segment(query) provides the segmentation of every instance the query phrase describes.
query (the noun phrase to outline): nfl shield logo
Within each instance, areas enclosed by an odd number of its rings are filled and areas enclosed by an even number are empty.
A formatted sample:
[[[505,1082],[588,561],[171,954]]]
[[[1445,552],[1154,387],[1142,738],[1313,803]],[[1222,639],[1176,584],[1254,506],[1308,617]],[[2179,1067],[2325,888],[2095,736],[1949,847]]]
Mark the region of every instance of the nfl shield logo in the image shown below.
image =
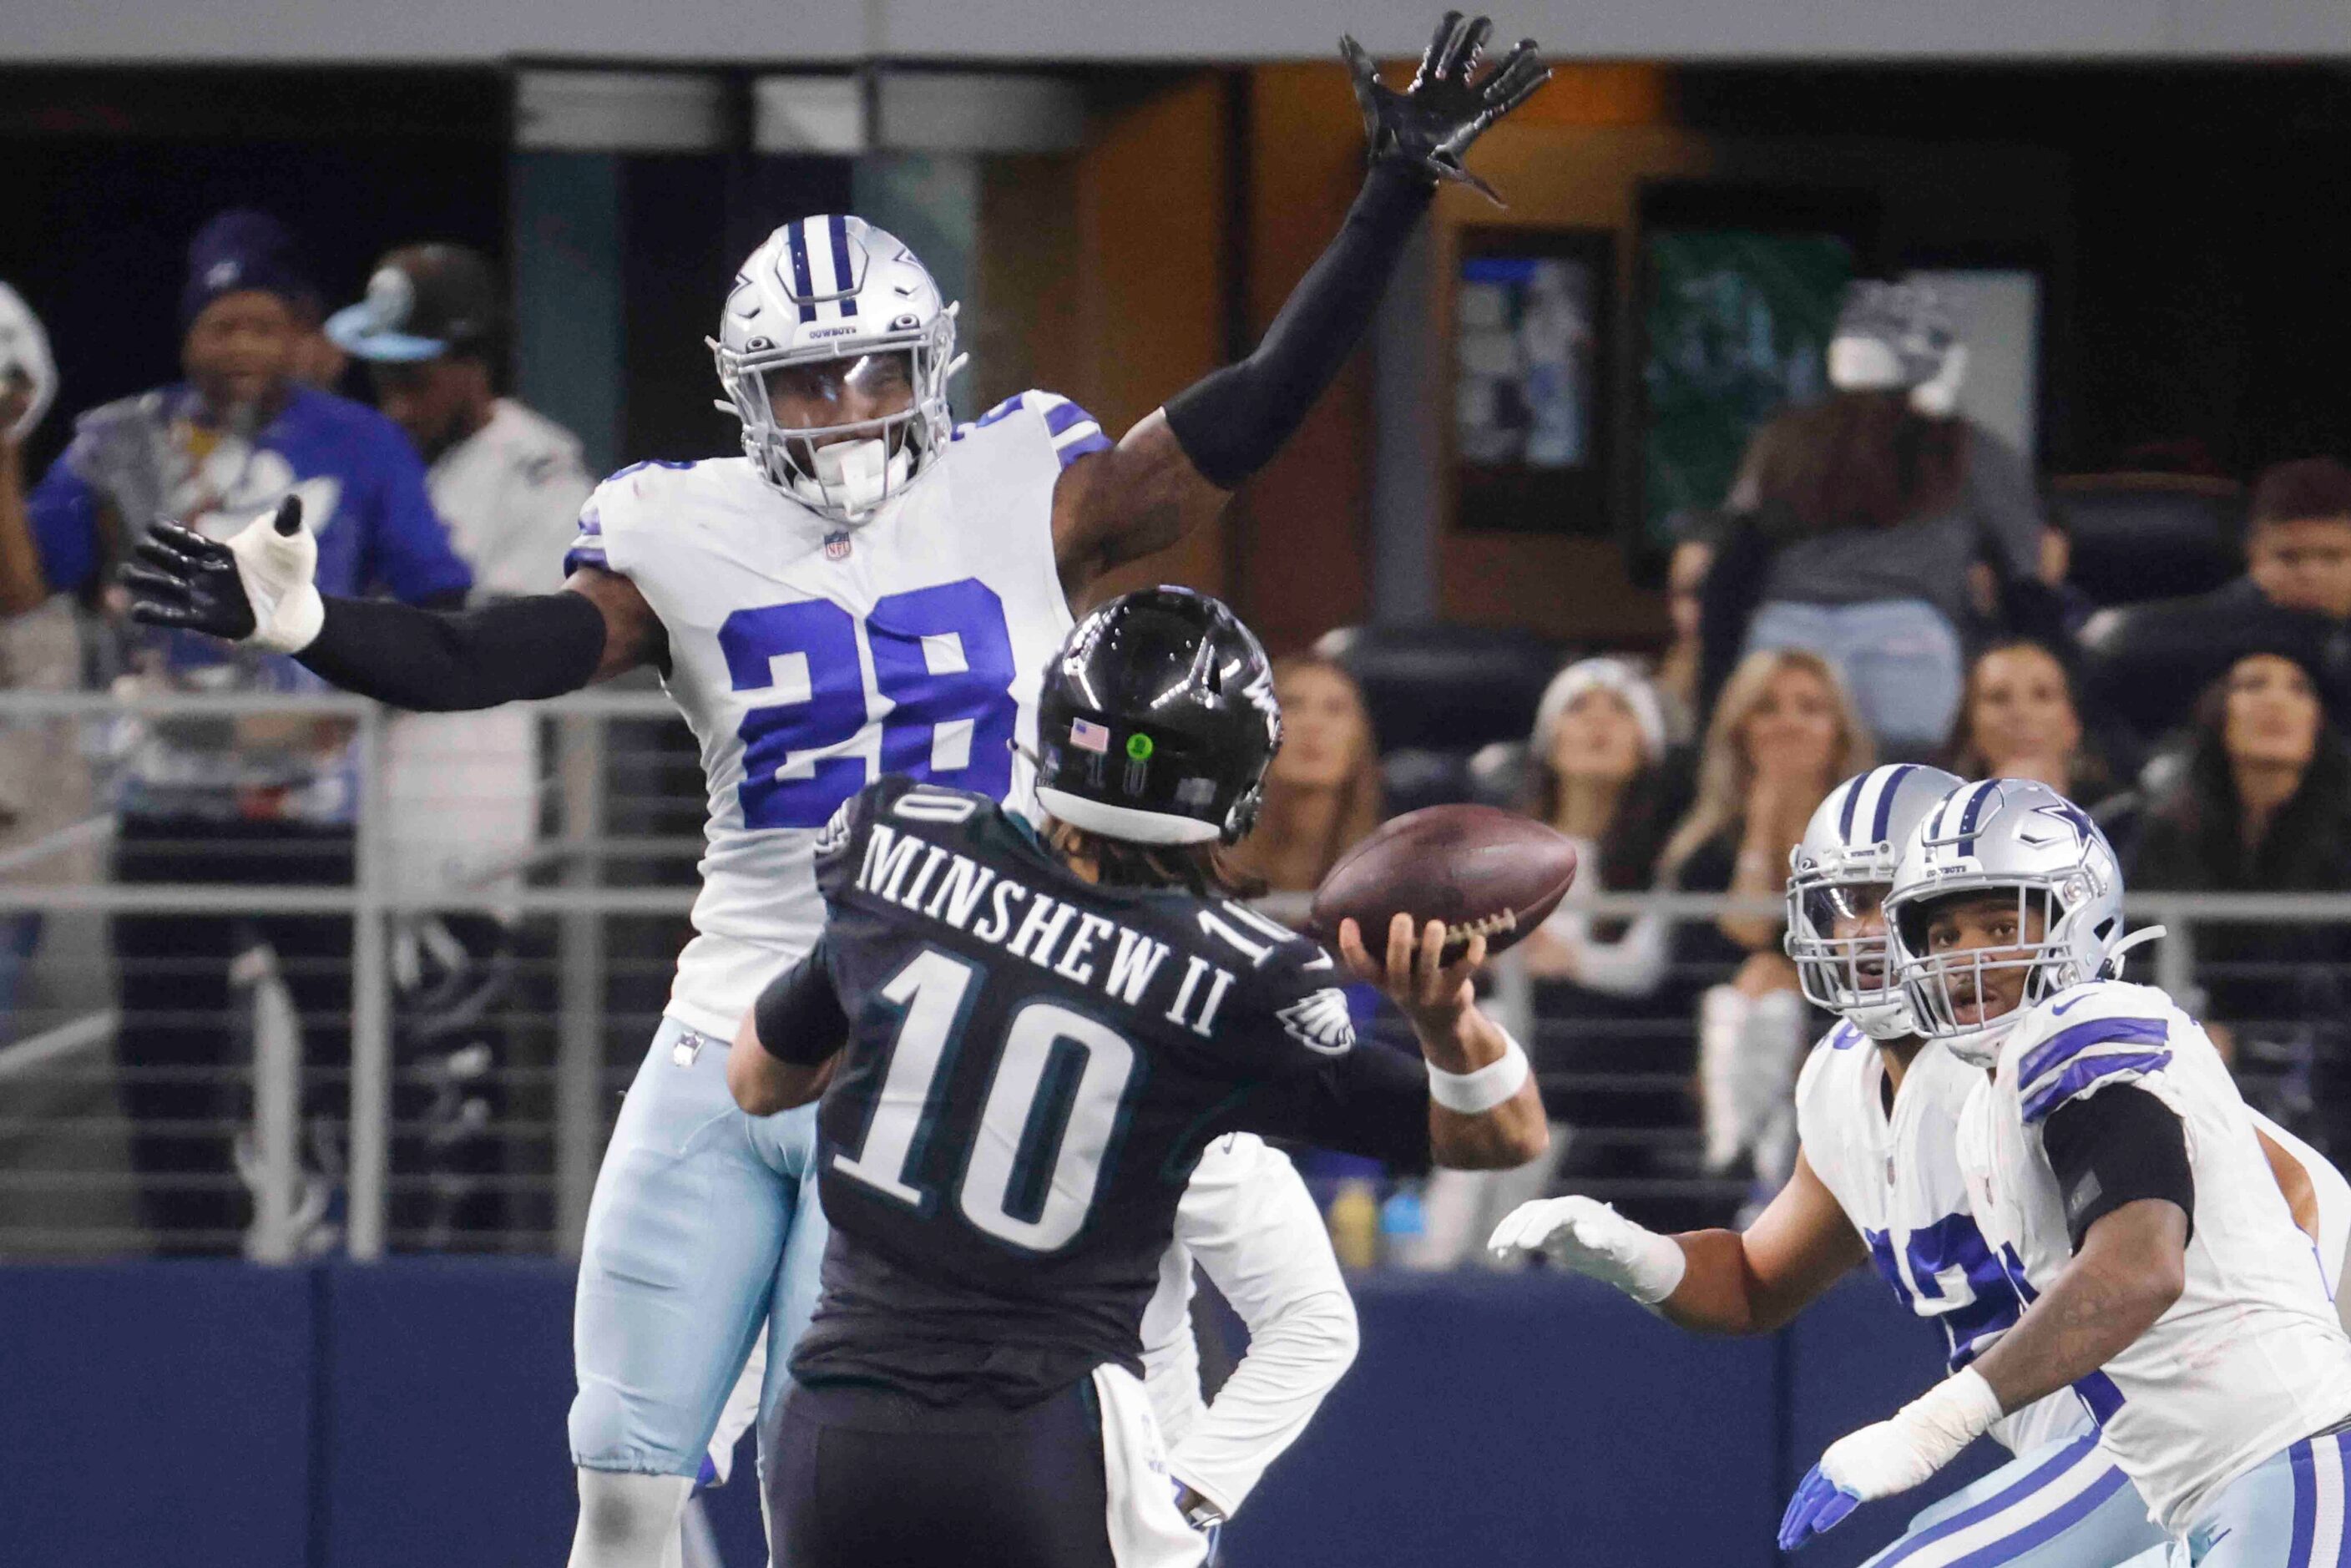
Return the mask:
[[[852,551],[851,536],[846,530],[840,530],[827,536],[824,543],[825,554],[828,560],[838,562],[849,559]]]

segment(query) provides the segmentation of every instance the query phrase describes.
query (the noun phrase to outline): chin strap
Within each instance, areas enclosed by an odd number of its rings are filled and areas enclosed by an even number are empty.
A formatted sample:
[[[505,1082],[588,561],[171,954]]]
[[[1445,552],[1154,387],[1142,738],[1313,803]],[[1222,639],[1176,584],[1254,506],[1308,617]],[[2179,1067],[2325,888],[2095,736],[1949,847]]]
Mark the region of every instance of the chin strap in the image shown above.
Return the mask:
[[[2119,979],[2123,976],[2125,956],[2132,948],[2152,942],[2168,935],[2167,927],[2158,925],[2139,929],[2127,935],[2109,949],[2100,969],[2102,977]]]

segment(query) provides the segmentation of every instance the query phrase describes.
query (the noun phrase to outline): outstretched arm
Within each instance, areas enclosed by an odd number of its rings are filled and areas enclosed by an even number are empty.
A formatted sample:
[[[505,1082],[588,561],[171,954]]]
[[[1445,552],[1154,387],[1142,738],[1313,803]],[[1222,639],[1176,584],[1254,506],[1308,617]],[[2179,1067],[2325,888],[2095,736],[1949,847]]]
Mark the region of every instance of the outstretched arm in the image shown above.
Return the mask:
[[[640,591],[625,578],[593,566],[578,569],[559,593],[530,596],[466,612],[435,612],[392,601],[323,596],[315,588],[316,541],[301,522],[301,501],[289,496],[272,518],[257,519],[224,544],[162,521],[140,543],[123,579],[134,592],[133,618],[292,654],[329,682],[347,690],[417,711],[465,711],[561,695],[666,656],[662,627]]]
[[[1073,462],[1057,484],[1053,512],[1055,548],[1064,586],[1073,592],[1105,570],[1165,548],[1217,514],[1233,490],[1279,452],[1336,375],[1368,327],[1405,247],[1440,180],[1457,180],[1487,189],[1462,167],[1462,155],[1483,130],[1530,96],[1549,76],[1528,39],[1483,78],[1472,81],[1491,24],[1447,12],[1406,91],[1388,90],[1353,38],[1342,40],[1370,138],[1371,164],[1364,184],[1337,236],[1302,279],[1250,356],[1196,382],[1138,423],[1113,450]]]
[[[1737,1335],[1766,1333],[1783,1325],[1866,1256],[1863,1241],[1801,1151],[1792,1178],[1747,1231],[1713,1229],[1667,1236],[1648,1230],[1590,1197],[1575,1197],[1531,1201],[1503,1218],[1488,1244],[1498,1257],[1540,1252],[1559,1265],[1608,1282],[1678,1325],[1697,1332]]]

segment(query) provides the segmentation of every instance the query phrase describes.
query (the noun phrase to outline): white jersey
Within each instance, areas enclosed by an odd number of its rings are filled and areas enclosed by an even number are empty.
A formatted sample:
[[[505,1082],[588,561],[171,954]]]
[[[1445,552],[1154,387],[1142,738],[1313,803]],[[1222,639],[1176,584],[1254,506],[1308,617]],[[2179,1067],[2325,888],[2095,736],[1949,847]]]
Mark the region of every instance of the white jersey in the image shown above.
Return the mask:
[[[435,458],[427,474],[427,490],[457,552],[473,570],[475,596],[509,597],[551,592],[562,585],[561,562],[575,536],[580,512],[593,486],[578,439],[560,425],[512,399],[498,399],[484,426]]]
[[[1270,1464],[1297,1438],[1353,1358],[1357,1343],[1354,1311],[1318,1209],[1290,1160],[1251,1134],[1221,1136],[1204,1151],[1177,1208],[1173,1244],[1162,1259],[1159,1284],[1144,1314],[1142,1334],[1147,1392],[1174,1475],[1231,1517]],[[1249,1349],[1211,1405],[1204,1404],[1189,1312],[1196,1262],[1249,1330]]]
[[[1804,1156],[1868,1246],[1872,1265],[1906,1309],[1936,1323],[1944,1335],[1949,1368],[1955,1373],[1973,1361],[2017,1322],[2026,1305],[1978,1226],[1954,1145],[1961,1113],[1986,1075],[1931,1041],[1922,1047],[1904,1075],[1887,1113],[1884,1056],[1875,1042],[1850,1024],[1841,1022],[1819,1042],[1801,1071],[1797,1090],[1797,1124]],[[2090,1412],[2074,1392],[2065,1389],[2001,1419],[1990,1435],[2017,1454],[2090,1427]]]
[[[2137,1341],[2077,1385],[2100,1422],[2104,1442],[2166,1530],[2183,1532],[2224,1484],[2300,1440],[2351,1416],[2351,1347],[2327,1293],[2311,1239],[2297,1228],[2255,1134],[2255,1123],[2208,1036],[2158,988],[2107,980],[2073,988],[2032,1008],[2002,1043],[1996,1072],[1972,1098],[1962,1121],[1958,1153],[1984,1231],[2028,1300],[2053,1282],[2072,1258],[2065,1206],[2041,1142],[2045,1118],[2064,1103],[2122,1083],[2153,1092],[2182,1119],[2195,1190],[2183,1295]]]
[[[1050,527],[1053,488],[1065,465],[1109,444],[1094,423],[1065,400],[1032,391],[962,429],[914,482],[852,529],[779,496],[744,458],[635,465],[603,482],[582,510],[569,563],[600,565],[632,580],[665,628],[669,663],[664,684],[699,741],[709,803],[694,937],[681,956],[667,1015],[707,1035],[728,1039],[766,981],[811,946],[826,917],[810,869],[814,838],[841,804],[874,778],[897,772],[1005,800],[1029,789],[1029,770],[1012,747],[1034,748],[1036,697],[1044,666],[1073,623],[1059,580]]]

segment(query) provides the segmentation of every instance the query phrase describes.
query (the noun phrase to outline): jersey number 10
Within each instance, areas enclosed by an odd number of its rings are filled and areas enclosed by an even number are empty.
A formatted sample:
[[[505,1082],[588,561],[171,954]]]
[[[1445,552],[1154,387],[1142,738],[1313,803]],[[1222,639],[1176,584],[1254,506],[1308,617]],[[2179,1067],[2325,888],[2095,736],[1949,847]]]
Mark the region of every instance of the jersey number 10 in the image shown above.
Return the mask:
[[[879,598],[864,622],[876,691],[890,705],[882,722],[880,769],[1001,798],[1008,791],[1018,704],[1009,693],[1017,672],[1008,624],[999,596],[975,578]],[[820,828],[867,780],[867,760],[861,755],[819,756],[805,777],[782,777],[795,759],[852,746],[869,724],[869,703],[853,615],[831,600],[806,601],[734,612],[719,628],[718,640],[736,692],[766,691],[778,685],[778,665],[802,673],[806,696],[752,707],[739,726],[746,773],[737,796],[747,829]]]
[[[1008,1019],[969,1146],[950,1157],[961,1173],[956,1202],[966,1220],[988,1236],[1034,1254],[1056,1252],[1076,1238],[1090,1214],[1134,1066],[1134,1048],[1106,1024],[1040,998],[1019,1006]],[[963,1040],[967,995],[979,976],[976,965],[932,948],[909,960],[878,992],[900,1014],[899,1025],[856,1152],[834,1154],[833,1169],[919,1212],[931,1212],[935,1196],[909,1179],[943,1113],[949,1068]]]

